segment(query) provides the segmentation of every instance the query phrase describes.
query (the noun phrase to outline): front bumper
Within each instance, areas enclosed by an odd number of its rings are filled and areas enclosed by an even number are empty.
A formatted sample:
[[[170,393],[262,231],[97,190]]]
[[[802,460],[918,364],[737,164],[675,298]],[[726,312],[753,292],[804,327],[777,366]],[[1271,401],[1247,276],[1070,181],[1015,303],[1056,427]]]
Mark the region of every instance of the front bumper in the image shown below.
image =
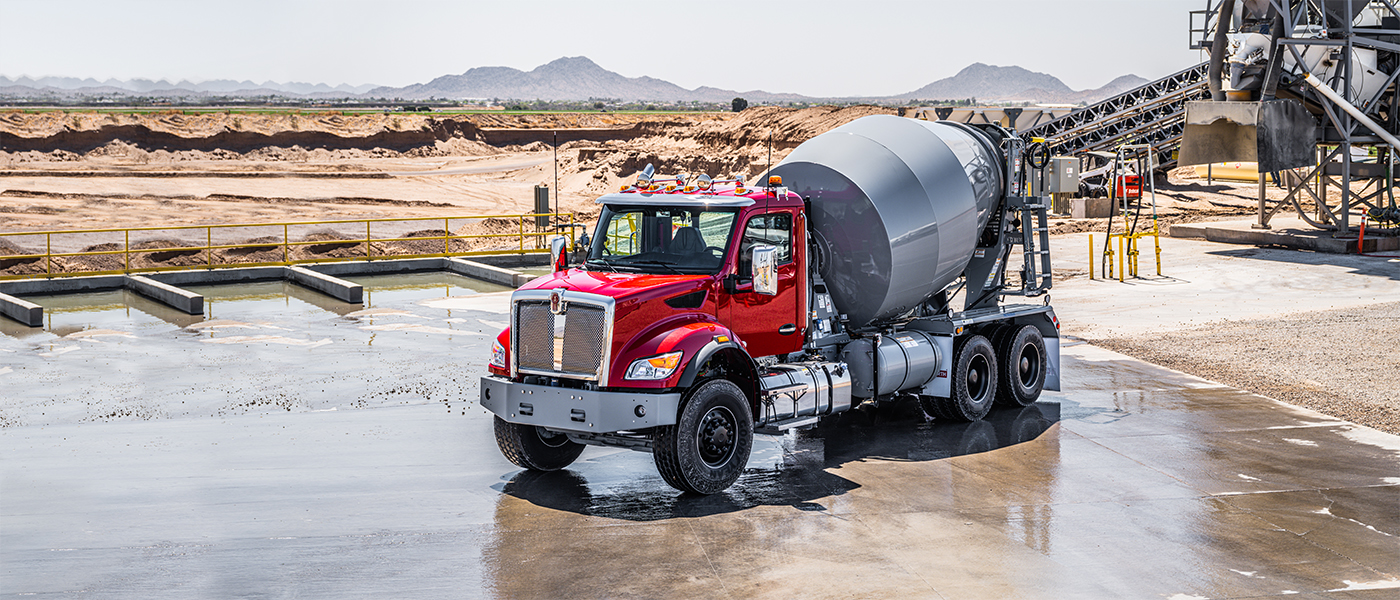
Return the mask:
[[[540,426],[553,430],[592,433],[608,433],[675,424],[681,397],[679,393],[654,394],[629,392],[605,392],[517,383],[501,377],[482,376],[480,402],[484,407],[507,422]]]

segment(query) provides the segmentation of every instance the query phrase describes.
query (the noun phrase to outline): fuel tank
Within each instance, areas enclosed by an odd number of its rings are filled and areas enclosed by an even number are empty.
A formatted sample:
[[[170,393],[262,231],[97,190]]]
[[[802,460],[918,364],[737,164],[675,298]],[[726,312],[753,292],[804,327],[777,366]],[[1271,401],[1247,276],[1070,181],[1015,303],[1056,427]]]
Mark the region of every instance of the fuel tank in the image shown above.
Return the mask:
[[[903,314],[956,279],[970,261],[980,232],[1005,194],[1003,155],[990,137],[974,128],[955,123],[878,115],[858,119],[804,142],[772,170],[790,190],[811,201],[811,222],[820,254],[822,274],[839,311],[847,315],[851,326],[859,327]]]

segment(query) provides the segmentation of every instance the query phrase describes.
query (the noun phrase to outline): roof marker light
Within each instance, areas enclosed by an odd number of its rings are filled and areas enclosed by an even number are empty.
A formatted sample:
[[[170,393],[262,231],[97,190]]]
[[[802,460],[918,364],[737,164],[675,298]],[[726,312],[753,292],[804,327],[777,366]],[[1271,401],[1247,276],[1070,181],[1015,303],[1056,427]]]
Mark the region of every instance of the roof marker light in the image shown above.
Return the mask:
[[[777,175],[771,175],[768,180],[768,186],[782,186],[782,177]]]

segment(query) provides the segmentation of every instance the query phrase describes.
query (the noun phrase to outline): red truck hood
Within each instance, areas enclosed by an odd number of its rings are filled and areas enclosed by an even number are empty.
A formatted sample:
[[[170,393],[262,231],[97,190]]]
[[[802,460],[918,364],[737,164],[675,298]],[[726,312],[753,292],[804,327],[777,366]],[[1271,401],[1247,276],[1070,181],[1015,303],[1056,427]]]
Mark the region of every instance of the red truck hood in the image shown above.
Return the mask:
[[[672,294],[701,287],[713,278],[708,275],[688,275],[596,272],[579,269],[569,269],[538,278],[522,286],[521,290],[565,288],[576,291],[608,296],[619,301],[635,297],[641,301],[660,296],[668,296]]]

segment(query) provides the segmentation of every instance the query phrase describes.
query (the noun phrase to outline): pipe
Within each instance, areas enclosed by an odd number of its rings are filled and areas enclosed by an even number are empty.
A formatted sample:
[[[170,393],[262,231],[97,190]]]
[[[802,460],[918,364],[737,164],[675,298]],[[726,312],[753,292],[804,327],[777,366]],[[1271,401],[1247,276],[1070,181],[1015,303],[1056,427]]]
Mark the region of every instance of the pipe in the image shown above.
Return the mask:
[[[1222,68],[1225,59],[1226,45],[1226,32],[1229,28],[1233,15],[1235,0],[1223,0],[1217,16],[1215,36],[1213,41],[1208,69],[1208,83],[1213,101],[1226,101],[1226,96],[1221,83]]]
[[[1277,88],[1282,72],[1282,58],[1279,54],[1280,47],[1279,40],[1282,36],[1284,27],[1284,21],[1281,13],[1276,13],[1271,22],[1271,40],[1267,66],[1265,72],[1265,79],[1260,98],[1261,101],[1269,101],[1275,99]]]
[[[1371,131],[1384,140],[1393,148],[1400,148],[1400,139],[1398,139],[1333,90],[1309,72],[1303,80],[1310,85],[1325,97],[1337,105]]]

